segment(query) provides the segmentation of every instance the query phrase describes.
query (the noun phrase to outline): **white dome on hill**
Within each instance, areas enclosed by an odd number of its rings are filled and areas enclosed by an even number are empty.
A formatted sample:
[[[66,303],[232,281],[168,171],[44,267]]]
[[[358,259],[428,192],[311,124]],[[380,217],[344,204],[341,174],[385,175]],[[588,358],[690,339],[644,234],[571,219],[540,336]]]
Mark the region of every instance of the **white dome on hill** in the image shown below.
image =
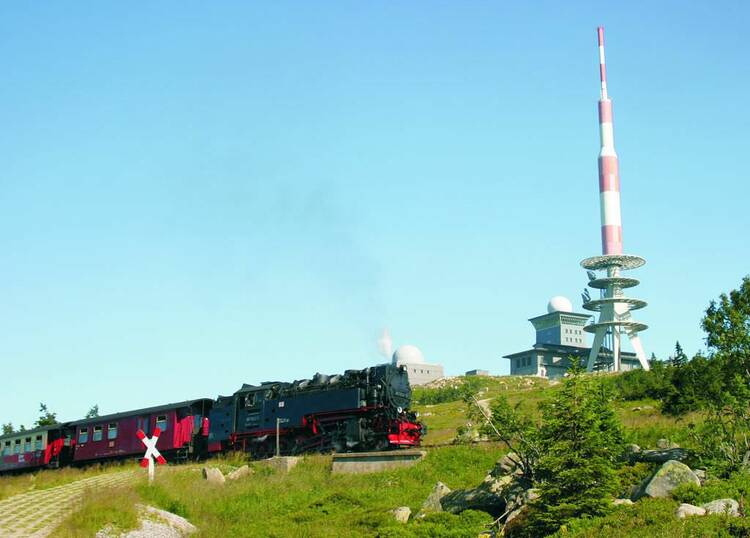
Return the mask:
[[[416,346],[410,345],[402,345],[393,354],[393,365],[410,364],[425,364],[425,360],[423,354]]]
[[[573,312],[573,307],[572,302],[567,298],[563,296],[555,296],[550,299],[547,307],[548,313],[557,312]]]

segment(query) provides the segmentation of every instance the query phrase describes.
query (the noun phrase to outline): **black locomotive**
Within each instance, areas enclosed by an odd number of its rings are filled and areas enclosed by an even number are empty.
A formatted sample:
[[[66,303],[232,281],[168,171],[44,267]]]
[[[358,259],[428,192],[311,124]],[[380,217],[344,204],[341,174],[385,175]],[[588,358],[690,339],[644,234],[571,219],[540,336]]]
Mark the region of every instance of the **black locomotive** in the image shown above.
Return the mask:
[[[258,386],[245,384],[231,396],[219,396],[210,413],[209,451],[243,450],[257,457],[267,457],[275,451],[278,431],[280,453],[291,454],[313,451],[340,451],[382,450],[395,447],[418,446],[424,429],[409,408],[412,394],[405,368],[385,364],[360,370],[348,370],[342,375],[329,376],[317,373],[313,378],[288,383],[280,382],[266,382]]]

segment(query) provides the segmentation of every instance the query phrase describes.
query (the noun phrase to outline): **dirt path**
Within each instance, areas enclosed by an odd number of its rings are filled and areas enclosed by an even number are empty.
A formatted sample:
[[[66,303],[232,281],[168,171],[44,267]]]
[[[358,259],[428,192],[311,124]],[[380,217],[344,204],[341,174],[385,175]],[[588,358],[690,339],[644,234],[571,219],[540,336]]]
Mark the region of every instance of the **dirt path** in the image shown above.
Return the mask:
[[[132,478],[133,471],[122,471],[115,473],[110,473],[83,479],[57,487],[20,494],[8,498],[0,502],[0,537],[25,537],[42,538],[50,535],[58,523],[68,516],[87,490],[120,485],[125,483]]]

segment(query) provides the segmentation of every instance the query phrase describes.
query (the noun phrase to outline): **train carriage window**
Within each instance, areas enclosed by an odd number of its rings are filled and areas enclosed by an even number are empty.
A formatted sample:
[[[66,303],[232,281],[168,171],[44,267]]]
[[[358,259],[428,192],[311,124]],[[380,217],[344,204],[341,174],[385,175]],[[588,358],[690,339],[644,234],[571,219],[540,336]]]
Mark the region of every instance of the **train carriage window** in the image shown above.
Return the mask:
[[[166,415],[158,415],[156,419],[156,427],[157,427],[162,431],[166,431],[167,429],[167,419]]]
[[[103,426],[94,426],[93,428],[93,432],[92,441],[96,442],[97,441],[101,441],[103,436]]]
[[[117,430],[118,426],[117,423],[110,423],[109,425],[108,423],[107,434],[107,439],[109,440],[113,440],[117,438]]]
[[[11,454],[11,442],[8,440],[4,442],[2,453],[3,456],[7,456]]]
[[[35,442],[35,450],[40,450],[43,448],[43,444],[42,435],[36,435]]]
[[[79,444],[88,442],[88,428],[81,428],[79,431],[78,438],[78,442]]]
[[[24,448],[24,452],[30,452],[32,449],[32,441],[31,437],[26,437],[28,438],[25,438]]]
[[[20,454],[21,450],[21,441],[20,439],[16,439],[14,442],[14,451],[13,449],[14,454]]]

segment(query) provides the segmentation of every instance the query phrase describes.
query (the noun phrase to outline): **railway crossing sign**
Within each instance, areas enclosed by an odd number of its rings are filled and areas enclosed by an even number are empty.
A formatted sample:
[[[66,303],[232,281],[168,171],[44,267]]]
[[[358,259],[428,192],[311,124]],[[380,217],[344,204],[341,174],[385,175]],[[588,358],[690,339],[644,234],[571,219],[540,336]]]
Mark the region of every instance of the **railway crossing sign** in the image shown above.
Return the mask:
[[[156,446],[161,430],[157,427],[155,427],[152,438],[148,438],[142,430],[137,430],[136,434],[146,447],[146,452],[140,463],[141,467],[147,467],[148,471],[149,483],[153,482],[154,478],[154,458],[160,465],[167,464],[166,459],[161,455]]]

